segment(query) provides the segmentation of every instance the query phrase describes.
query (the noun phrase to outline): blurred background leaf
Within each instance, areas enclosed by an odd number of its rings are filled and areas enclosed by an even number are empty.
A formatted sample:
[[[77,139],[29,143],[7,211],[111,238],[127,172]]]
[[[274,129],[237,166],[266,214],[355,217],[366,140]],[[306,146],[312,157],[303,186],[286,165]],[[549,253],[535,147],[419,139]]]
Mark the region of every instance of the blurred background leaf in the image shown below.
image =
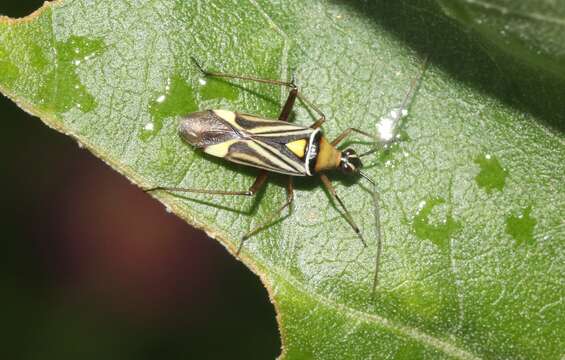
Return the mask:
[[[563,40],[563,29],[565,25],[565,7],[561,4],[551,0],[510,2],[499,0],[482,1],[478,0],[438,0],[446,14],[482,34],[485,41],[489,41],[495,44],[510,55],[530,64],[541,71],[546,71],[561,78],[565,77],[565,44]]]
[[[514,105],[534,113],[549,124],[561,130],[565,125],[565,101],[563,101],[563,90],[565,86],[565,7],[563,3],[550,0],[505,1],[501,0],[437,0],[445,13],[479,35],[484,48],[507,81],[514,84],[514,91],[507,93],[515,98]]]
[[[154,1],[137,3],[68,1],[56,3],[28,21],[13,23],[5,18],[0,28],[0,89],[23,107],[56,129],[70,135],[131,180],[145,186],[164,185],[246,188],[256,172],[206,157],[181,143],[176,133],[176,116],[202,108],[226,108],[275,117],[285,92],[260,85],[203,80],[188,59],[192,54],[214,69],[284,79],[294,70],[306,94],[330,116],[324,130],[331,138],[350,125],[371,131],[377,119],[401,101],[411,80],[418,74],[422,56],[431,55],[431,66],[410,110],[399,144],[368,163],[367,172],[379,182],[385,247],[381,280],[376,299],[370,297],[376,237],[367,189],[339,176],[332,177],[372,245],[364,250],[336,208],[326,205],[329,197],[309,179],[298,179],[294,213],[248,241],[243,256],[246,264],[261,275],[278,307],[285,358],[560,358],[564,333],[560,289],[563,273],[564,154],[562,128],[562,80],[497,46],[445,17],[443,10],[456,18],[467,5],[433,1],[395,2],[211,2]],[[191,278],[211,283],[200,271],[214,266],[195,255],[189,276],[172,276],[169,264],[183,264],[184,256],[172,247],[162,251],[163,228],[154,212],[143,219],[123,206],[114,187],[87,175],[72,178],[73,171],[64,171],[48,189],[76,190],[63,201],[51,198],[47,203],[66,212],[38,211],[44,217],[51,212],[67,236],[56,233],[44,239],[69,239],[59,254],[43,255],[61,269],[54,278],[70,276],[63,289],[75,289],[82,299],[112,299],[103,311],[126,309],[142,319],[154,303],[161,309],[191,309],[191,305],[170,302],[154,294],[168,293],[177,301],[180,296],[165,285]],[[95,340],[97,349],[120,357],[150,354],[161,346],[180,354],[195,355],[180,331],[173,336],[148,320],[141,328],[100,324],[100,316],[89,317],[85,304],[60,302],[59,327],[36,332],[39,345],[26,346],[30,358],[55,342],[45,334],[55,334],[65,340],[53,353],[60,356],[68,349],[67,339],[73,334],[73,349],[88,349]],[[206,229],[232,251],[241,236],[284,199],[278,177],[256,200],[158,195],[168,208],[192,223]],[[245,309],[233,296],[241,291],[237,282],[224,299],[225,312],[215,313],[201,303],[195,306],[204,316],[221,314],[233,327],[229,334],[190,335],[197,349],[218,358],[220,342],[232,357],[269,357],[253,350],[275,353],[276,342],[260,327],[231,320]],[[106,330],[152,333],[151,349],[144,349],[135,339],[126,347]],[[118,221],[123,231],[94,234],[74,227],[83,222],[116,230]],[[305,109],[296,109],[296,122],[307,123],[313,121]],[[96,340],[82,336],[76,328],[98,328]],[[76,306],[82,321],[64,321]],[[191,285],[185,299],[197,299],[197,285]],[[76,282],[90,286],[72,287],[75,274],[84,274]],[[127,245],[116,247],[116,239],[131,238]],[[353,139],[349,145],[359,149],[368,146]],[[152,296],[143,291],[159,283]],[[98,250],[101,243],[114,250],[107,252]],[[83,260],[99,253],[98,262]],[[31,159],[25,167],[40,167]],[[154,238],[139,240],[152,231]],[[139,201],[148,201],[138,190]],[[85,190],[93,199],[85,202]],[[105,211],[109,218],[96,218]],[[160,266],[146,267],[153,260]]]

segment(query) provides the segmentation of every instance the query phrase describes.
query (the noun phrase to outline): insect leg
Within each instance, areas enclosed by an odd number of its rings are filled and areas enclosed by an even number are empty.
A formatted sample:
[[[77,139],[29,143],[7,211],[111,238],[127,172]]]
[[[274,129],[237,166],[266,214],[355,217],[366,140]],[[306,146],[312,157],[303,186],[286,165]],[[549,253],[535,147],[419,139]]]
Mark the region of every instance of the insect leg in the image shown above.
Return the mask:
[[[354,128],[349,128],[344,131],[335,139],[330,143],[334,146],[338,144],[344,139],[352,133],[350,132],[355,132],[368,137],[374,140],[376,140],[374,136],[368,133],[358,129]]]
[[[260,224],[243,236],[237,251],[237,256],[241,251],[244,243],[247,239],[261,230],[271,223],[283,210],[291,205],[293,201],[294,195],[293,184],[293,180],[291,176],[289,176],[287,186],[287,199],[285,203],[275,211],[268,215],[265,221]]]
[[[288,118],[293,107],[298,93],[298,89],[296,88],[292,88],[289,93],[288,97],[278,118],[279,120],[284,121],[288,121]]]
[[[310,124],[310,128],[315,129],[319,128],[325,121],[326,120],[325,116],[323,116],[316,121],[316,122],[311,125]]]
[[[289,94],[289,99],[291,95],[294,91],[294,97],[298,97],[306,106],[310,108],[320,116],[320,118],[309,127],[315,129],[320,127],[326,120],[325,116],[318,107],[304,97],[299,91],[297,87],[293,87],[291,90],[291,94]],[[285,104],[283,111],[287,110],[286,109],[287,104]],[[294,98],[291,103],[294,104]],[[287,111],[290,113],[291,108]],[[288,100],[287,98],[287,102],[288,104]]]
[[[284,86],[291,88],[297,88],[294,82],[287,82],[279,80],[268,79],[264,79],[255,77],[238,75],[231,74],[218,72],[214,72],[206,70],[202,67],[194,57],[190,57],[200,71],[204,76],[217,77],[245,80],[252,81],[269,84]]]
[[[355,232],[359,237],[365,248],[367,245],[362,235],[360,230],[354,221],[352,217],[342,201],[338,196],[331,182],[325,174],[320,174],[320,178],[323,184],[333,198],[333,199],[337,201],[344,211],[345,217],[348,222]]]
[[[307,106],[309,107],[320,116],[318,120],[309,127],[314,129],[318,128],[326,121],[326,117],[324,113],[315,105],[299,93],[297,95],[300,100]]]
[[[325,122],[326,118],[319,108],[303,96],[299,91],[293,80],[289,82],[271,79],[265,79],[249,76],[245,76],[225,73],[209,71],[203,68],[197,60],[193,57],[190,57],[200,71],[205,76],[227,78],[251,81],[275,85],[284,86],[291,89],[291,94],[295,89],[295,95],[289,94],[289,100],[291,96],[298,97],[303,103],[317,113],[320,117],[310,128],[317,128]],[[287,110],[289,114],[295,101],[293,99],[289,110]],[[281,114],[283,116],[286,109],[286,103]],[[279,117],[280,120],[287,121],[282,119]]]
[[[164,187],[160,186],[144,190],[146,192],[150,192],[160,190],[166,191],[187,192],[208,194],[217,195],[237,195],[252,196],[256,194],[262,187],[265,183],[268,177],[268,172],[265,170],[261,170],[261,171],[249,189],[245,191],[230,191],[218,190],[200,189],[190,188],[168,187]]]

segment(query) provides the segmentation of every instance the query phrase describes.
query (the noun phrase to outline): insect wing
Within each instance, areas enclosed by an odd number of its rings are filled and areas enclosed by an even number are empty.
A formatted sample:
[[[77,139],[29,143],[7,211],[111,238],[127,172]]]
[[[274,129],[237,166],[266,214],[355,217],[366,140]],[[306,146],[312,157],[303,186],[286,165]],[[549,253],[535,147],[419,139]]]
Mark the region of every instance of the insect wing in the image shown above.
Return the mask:
[[[179,133],[188,143],[195,147],[205,149],[210,146],[221,144],[230,140],[240,138],[241,134],[229,123],[223,118],[219,116],[212,110],[195,112],[181,118],[179,125]]]
[[[309,176],[310,172],[306,159],[311,140],[320,131],[282,121],[265,119],[249,115],[219,110],[214,110],[215,113],[229,123],[240,136],[217,145],[212,148],[206,148],[205,152],[212,153],[217,156],[221,156],[233,162],[264,169],[274,172],[298,176]]]

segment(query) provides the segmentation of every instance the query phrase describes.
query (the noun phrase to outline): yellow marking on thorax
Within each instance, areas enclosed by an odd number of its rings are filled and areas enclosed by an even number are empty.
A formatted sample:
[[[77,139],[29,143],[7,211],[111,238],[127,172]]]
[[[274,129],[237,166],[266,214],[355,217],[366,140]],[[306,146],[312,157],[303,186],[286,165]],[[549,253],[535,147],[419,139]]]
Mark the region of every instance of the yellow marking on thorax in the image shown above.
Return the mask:
[[[223,158],[228,154],[229,148],[232,144],[239,140],[235,139],[232,139],[218,144],[211,145],[205,148],[204,152],[217,157]]]
[[[317,155],[315,167],[316,172],[327,170],[330,170],[338,168],[341,160],[341,152],[332,145],[328,141],[323,135],[320,139],[318,155]]]
[[[300,139],[286,144],[286,147],[297,156],[300,158],[303,158],[305,154],[307,143],[306,139]]]

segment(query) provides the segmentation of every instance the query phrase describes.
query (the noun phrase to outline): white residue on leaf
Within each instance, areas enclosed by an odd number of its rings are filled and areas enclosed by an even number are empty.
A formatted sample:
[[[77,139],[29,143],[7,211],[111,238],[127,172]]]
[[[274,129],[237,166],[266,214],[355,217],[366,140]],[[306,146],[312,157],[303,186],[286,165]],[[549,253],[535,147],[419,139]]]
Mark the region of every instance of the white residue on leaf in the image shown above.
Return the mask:
[[[407,109],[403,108],[394,108],[386,115],[382,116],[379,120],[376,125],[377,133],[377,137],[378,141],[384,145],[391,143],[394,138],[398,138],[397,130],[399,125],[402,118],[408,115]]]
[[[394,136],[395,125],[394,121],[390,117],[384,116],[379,121],[376,126],[377,128],[378,139],[383,142],[389,142]]]

